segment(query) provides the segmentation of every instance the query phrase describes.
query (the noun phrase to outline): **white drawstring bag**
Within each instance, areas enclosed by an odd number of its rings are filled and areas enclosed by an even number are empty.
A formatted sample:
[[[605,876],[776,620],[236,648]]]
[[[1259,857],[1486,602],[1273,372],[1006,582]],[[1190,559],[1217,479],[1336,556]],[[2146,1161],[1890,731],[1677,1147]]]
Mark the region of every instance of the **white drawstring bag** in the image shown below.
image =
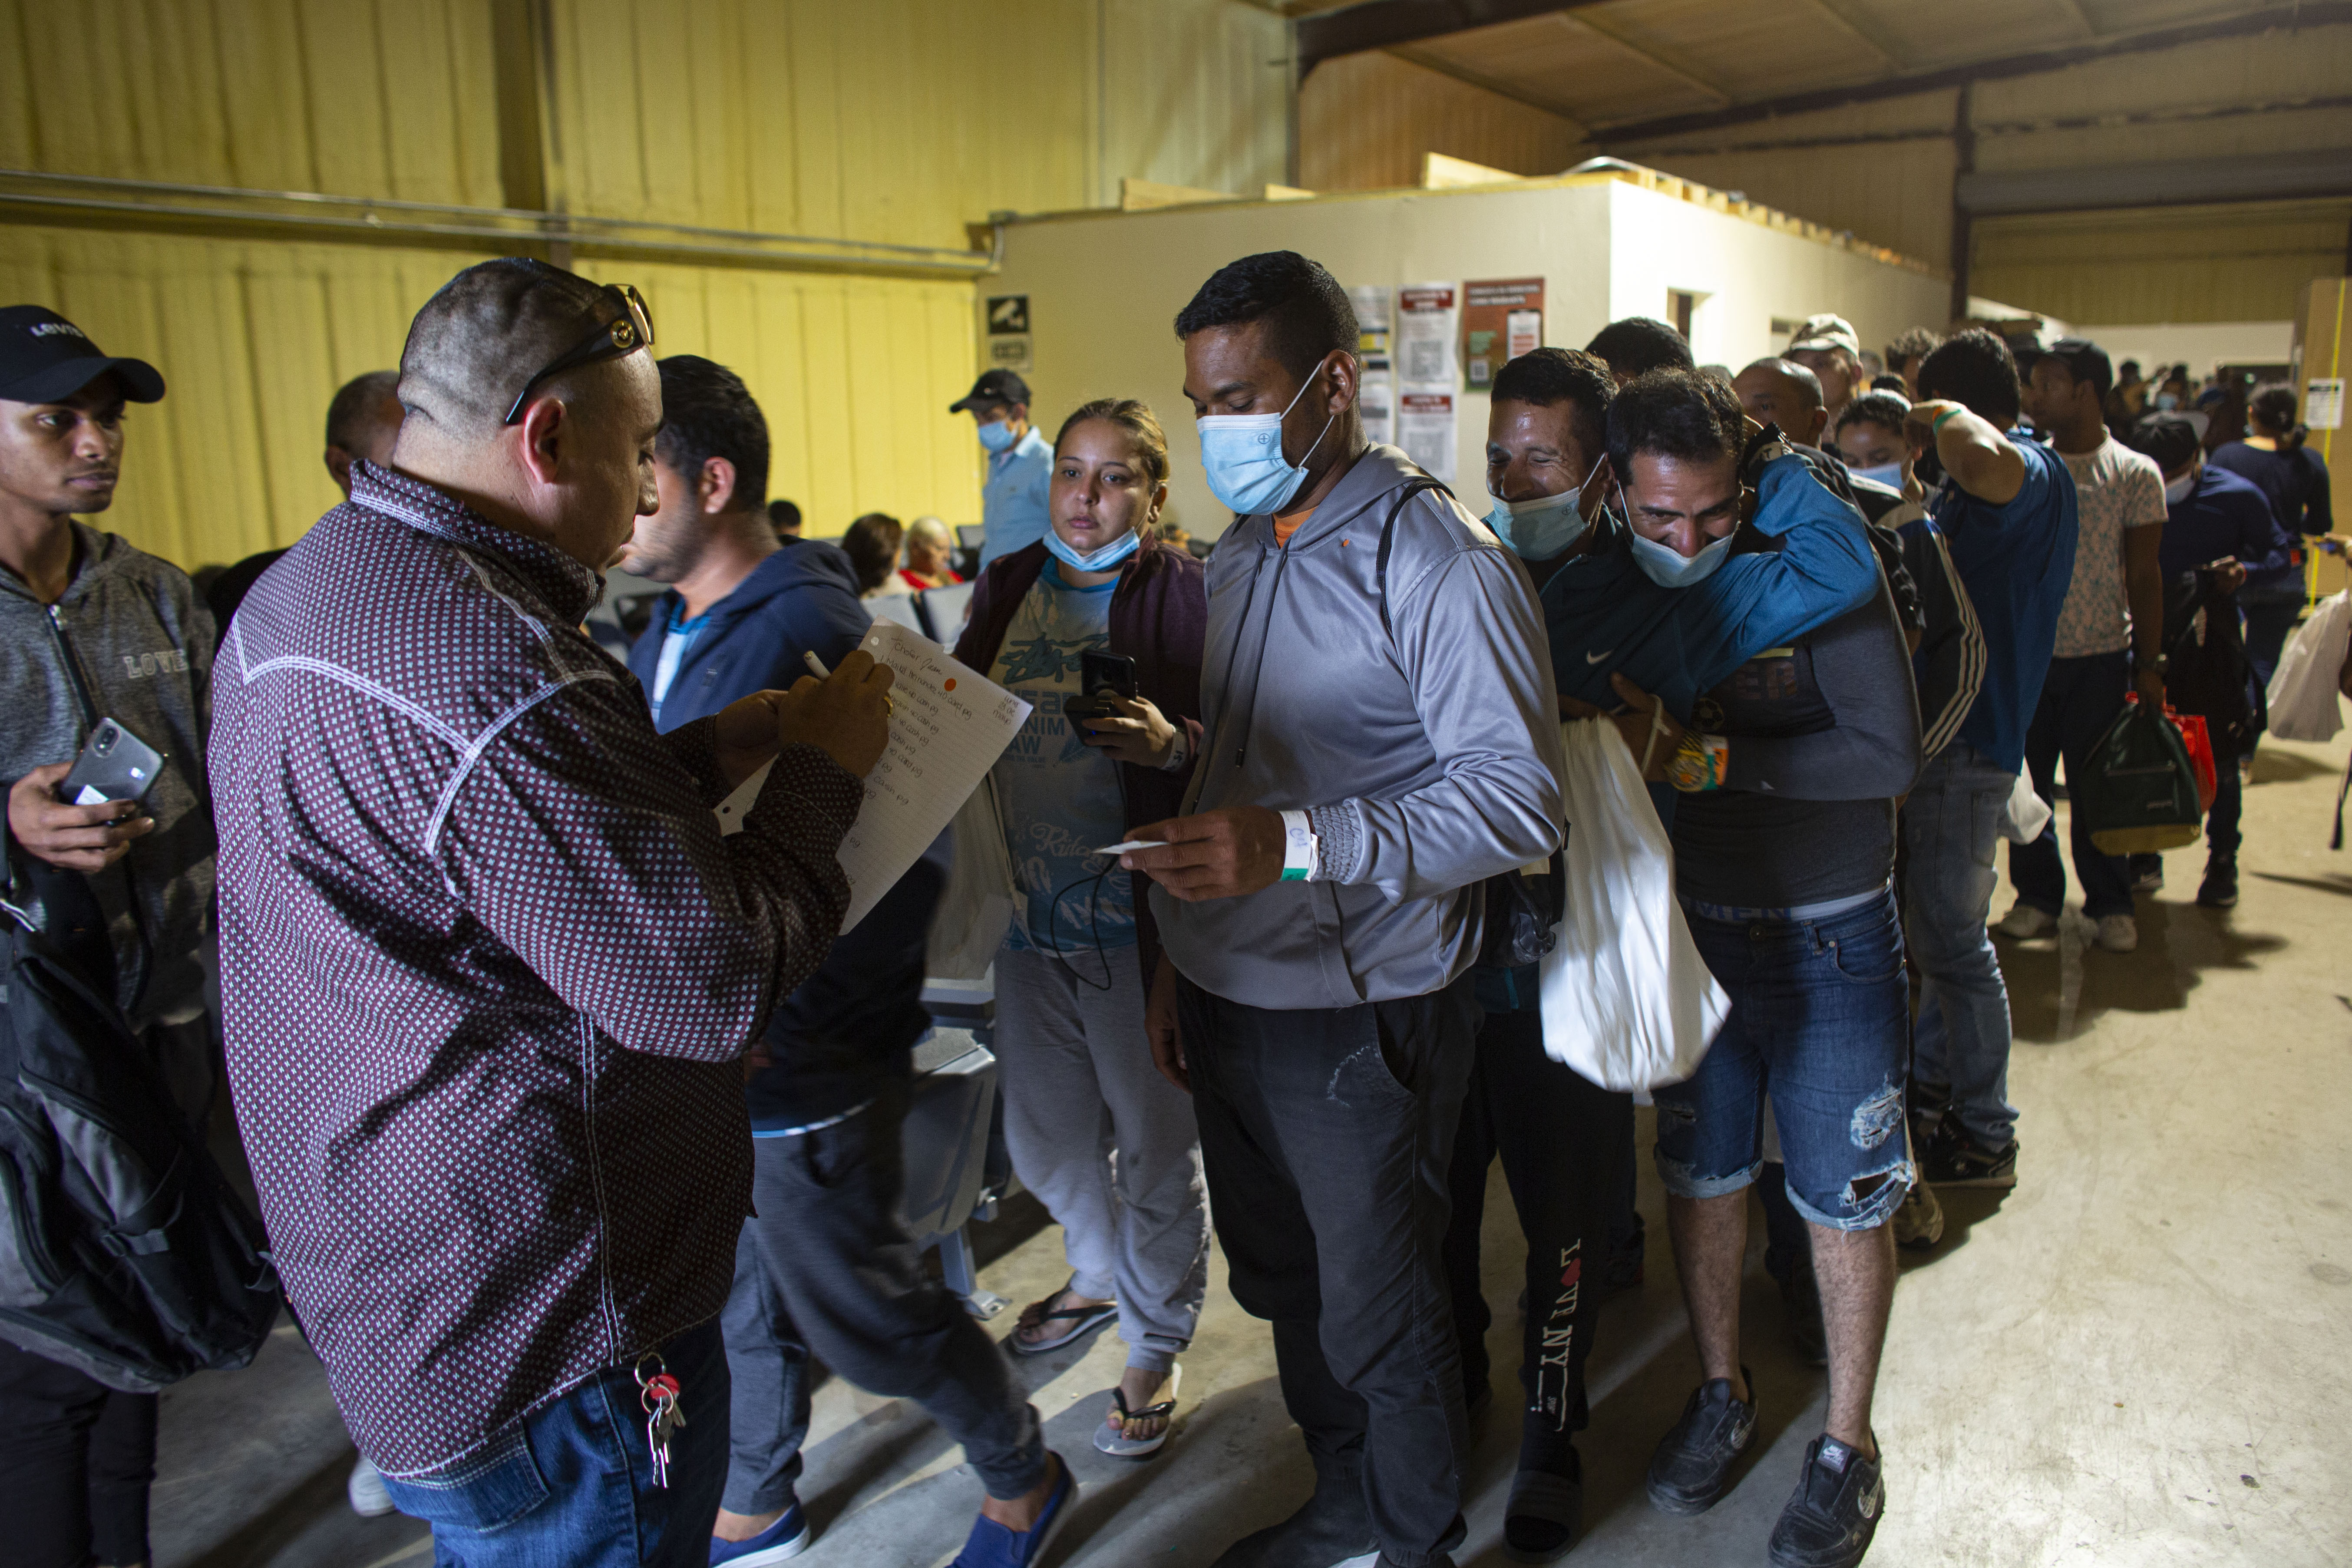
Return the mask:
[[[1540,965],[1540,998],[1546,1053],[1603,1088],[1624,1092],[1678,1082],[1691,1078],[1728,1013],[1729,996],[1705,966],[1675,895],[1672,847],[1625,745],[1609,719],[1564,721],[1562,781],[1569,826],[1565,854],[1564,912],[1558,942]]]
[[[2029,770],[2020,770],[1999,828],[2001,836],[2017,844],[2029,844],[2037,840],[2054,815],[2052,808],[2034,790]]]
[[[2352,637],[2352,591],[2342,591],[2319,603],[2285,648],[2267,689],[2269,733],[2281,740],[2323,742],[2333,740],[2341,727],[2337,682]]]

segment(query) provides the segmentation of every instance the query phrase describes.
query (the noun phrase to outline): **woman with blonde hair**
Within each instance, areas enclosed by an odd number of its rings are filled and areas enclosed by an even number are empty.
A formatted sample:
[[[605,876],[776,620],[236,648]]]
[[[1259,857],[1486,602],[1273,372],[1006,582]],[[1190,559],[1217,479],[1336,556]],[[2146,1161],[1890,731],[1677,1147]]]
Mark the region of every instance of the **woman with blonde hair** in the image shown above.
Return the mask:
[[[1209,1222],[1192,1101],[1155,1069],[1144,1027],[1145,986],[1160,952],[1148,905],[1104,847],[1124,840],[1133,826],[1178,814],[1201,741],[1199,684],[1207,608],[1202,563],[1157,537],[1169,469],[1165,434],[1147,405],[1131,400],[1098,400],[1078,408],[1060,429],[1050,476],[1050,530],[1044,539],[994,560],[981,574],[956,658],[1033,703],[1033,713],[992,774],[1016,880],[1016,917],[996,960],[996,1048],[1003,1066],[1006,1129],[1015,1170],[1062,1226],[1072,1275],[1066,1288],[1027,1308],[1007,1345],[1017,1353],[1038,1354],[1075,1342],[1116,1316],[1129,1363],[1094,1444],[1107,1454],[1140,1458],[1163,1446],[1180,1384],[1176,1356],[1191,1341],[1205,1288]],[[1127,695],[1084,690],[1088,654],[1109,653]]]

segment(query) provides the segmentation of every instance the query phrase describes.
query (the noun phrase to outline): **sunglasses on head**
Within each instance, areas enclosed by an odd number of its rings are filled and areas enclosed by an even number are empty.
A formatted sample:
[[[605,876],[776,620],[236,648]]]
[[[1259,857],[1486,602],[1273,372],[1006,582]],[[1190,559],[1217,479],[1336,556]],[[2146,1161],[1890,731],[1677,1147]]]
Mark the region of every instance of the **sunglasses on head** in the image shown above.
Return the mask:
[[[623,357],[642,348],[650,349],[656,340],[645,300],[634,286],[607,284],[599,293],[620,307],[619,317],[598,324],[576,344],[547,363],[527,381],[502,423],[509,426],[519,422],[534,389],[548,379],[583,365]]]

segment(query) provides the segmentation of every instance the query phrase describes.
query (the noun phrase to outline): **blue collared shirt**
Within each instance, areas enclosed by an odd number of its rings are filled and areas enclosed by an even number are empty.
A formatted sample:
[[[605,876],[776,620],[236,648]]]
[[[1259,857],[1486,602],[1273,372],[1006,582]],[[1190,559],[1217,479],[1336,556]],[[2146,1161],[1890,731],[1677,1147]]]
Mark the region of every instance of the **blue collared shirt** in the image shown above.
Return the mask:
[[[982,497],[984,531],[981,562],[983,569],[994,560],[1042,539],[1050,527],[1049,493],[1053,453],[1051,447],[1034,425],[1010,449],[991,456]]]

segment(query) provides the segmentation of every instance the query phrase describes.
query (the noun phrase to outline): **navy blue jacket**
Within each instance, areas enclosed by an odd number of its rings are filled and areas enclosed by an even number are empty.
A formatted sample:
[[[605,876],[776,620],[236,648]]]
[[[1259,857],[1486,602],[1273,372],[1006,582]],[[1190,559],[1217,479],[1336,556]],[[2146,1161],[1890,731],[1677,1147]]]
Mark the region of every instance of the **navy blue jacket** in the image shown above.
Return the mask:
[[[745,1089],[755,1136],[849,1112],[873,1095],[877,1079],[911,1071],[911,1049],[930,1026],[920,1002],[928,927],[946,879],[949,839],[945,834],[858,925],[841,934],[813,976],[775,1006],[762,1041],[772,1064],[752,1076]],[[718,605],[675,673],[656,724],[665,732],[763,689],[788,689],[808,670],[803,655],[813,650],[830,668],[857,647],[871,627],[846,554],[825,542],[789,540]],[[677,595],[673,590],[656,604],[652,622],[630,649],[628,664],[649,695]]]
[[[760,564],[728,597],[710,608],[709,620],[673,677],[656,724],[663,732],[716,711],[759,689],[789,689],[808,671],[803,654],[814,650],[830,668],[856,647],[870,628],[871,619],[860,604],[856,574],[846,555],[831,542],[793,539]],[[650,696],[667,627],[681,599],[673,589],[657,601],[646,629],[630,648],[627,664]]]

